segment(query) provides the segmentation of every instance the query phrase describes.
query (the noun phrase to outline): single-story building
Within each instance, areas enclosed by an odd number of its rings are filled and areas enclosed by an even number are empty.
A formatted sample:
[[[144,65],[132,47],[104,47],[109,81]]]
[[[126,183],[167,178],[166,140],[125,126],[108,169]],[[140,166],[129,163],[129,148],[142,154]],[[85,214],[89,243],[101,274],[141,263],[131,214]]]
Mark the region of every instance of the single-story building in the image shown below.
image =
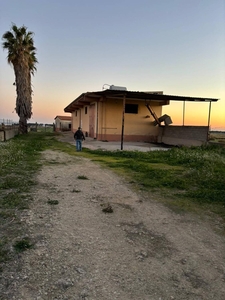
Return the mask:
[[[70,131],[71,129],[72,117],[70,116],[56,116],[54,120],[55,120],[55,131]]]
[[[171,144],[186,144],[183,140],[187,137],[189,145],[191,140],[196,140],[199,142],[193,144],[201,144],[207,140],[208,126],[172,126],[172,121],[169,115],[162,115],[162,106],[170,104],[170,100],[181,101],[192,101],[209,102],[211,107],[211,103],[219,99],[178,96],[164,95],[162,91],[150,92],[141,92],[129,91],[125,88],[120,87],[110,86],[110,88],[105,90],[94,92],[89,92],[83,93],[68,105],[63,112],[71,113],[72,119],[72,131],[75,132],[80,125],[86,136],[102,141],[121,141],[121,150],[123,141],[157,142],[170,144],[169,137],[166,132],[172,136]],[[169,132],[166,128],[170,128]]]

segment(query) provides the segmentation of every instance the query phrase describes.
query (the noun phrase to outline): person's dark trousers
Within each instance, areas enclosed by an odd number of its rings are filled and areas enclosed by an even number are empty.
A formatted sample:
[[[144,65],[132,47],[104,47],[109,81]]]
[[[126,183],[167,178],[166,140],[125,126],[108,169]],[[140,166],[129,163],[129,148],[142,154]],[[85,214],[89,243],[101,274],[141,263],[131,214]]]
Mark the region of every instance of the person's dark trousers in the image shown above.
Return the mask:
[[[82,151],[82,140],[81,139],[77,139],[76,142],[76,151]]]

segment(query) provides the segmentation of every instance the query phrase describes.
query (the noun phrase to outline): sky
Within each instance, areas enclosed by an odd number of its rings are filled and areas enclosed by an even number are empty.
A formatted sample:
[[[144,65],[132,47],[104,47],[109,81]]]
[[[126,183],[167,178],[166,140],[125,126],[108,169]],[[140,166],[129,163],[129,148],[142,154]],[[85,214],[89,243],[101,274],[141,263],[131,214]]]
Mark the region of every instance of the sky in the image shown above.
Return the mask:
[[[10,29],[13,23],[19,27],[25,25],[29,31],[34,32],[34,43],[37,50],[37,71],[32,79],[33,91],[33,114],[29,122],[52,123],[57,115],[65,115],[64,108],[81,94],[85,92],[101,91],[104,84],[124,86],[130,91],[163,91],[163,94],[220,99],[217,103],[212,103],[210,119],[211,129],[225,130],[225,0],[89,0],[0,0],[0,36]],[[19,120],[15,110],[15,102],[16,98],[13,69],[7,62],[7,51],[0,47],[0,119]],[[209,103],[186,103],[184,125],[208,125]],[[183,103],[173,102],[163,108],[163,113],[170,115],[174,125],[181,125],[183,121]]]

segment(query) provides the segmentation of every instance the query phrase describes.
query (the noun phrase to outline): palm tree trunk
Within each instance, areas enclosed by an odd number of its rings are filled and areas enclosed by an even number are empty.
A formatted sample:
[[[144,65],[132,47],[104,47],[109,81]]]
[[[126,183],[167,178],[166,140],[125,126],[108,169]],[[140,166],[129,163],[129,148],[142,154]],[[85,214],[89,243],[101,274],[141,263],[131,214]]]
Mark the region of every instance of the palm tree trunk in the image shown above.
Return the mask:
[[[28,133],[27,119],[23,116],[20,116],[19,123],[19,133],[22,134]]]
[[[30,73],[28,65],[24,64],[23,60],[20,64],[18,61],[16,66],[14,66],[15,76],[17,94],[16,103],[16,111],[20,119],[19,120],[19,133],[23,134],[28,132],[27,127],[27,120],[31,118],[32,112],[32,99],[31,78]]]

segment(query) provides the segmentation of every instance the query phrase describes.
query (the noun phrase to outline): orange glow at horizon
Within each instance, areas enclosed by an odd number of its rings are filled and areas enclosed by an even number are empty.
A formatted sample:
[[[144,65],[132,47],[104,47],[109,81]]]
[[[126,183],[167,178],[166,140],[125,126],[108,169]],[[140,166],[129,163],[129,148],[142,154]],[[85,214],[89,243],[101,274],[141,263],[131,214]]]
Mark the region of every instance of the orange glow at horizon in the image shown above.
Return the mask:
[[[208,118],[210,117],[209,125],[213,128],[220,128],[225,130],[225,104],[219,101],[211,103],[211,107],[210,116],[209,115],[209,102],[201,103],[185,102],[185,104],[182,102],[171,101],[169,105],[163,107],[163,113],[161,114],[166,114],[170,116],[174,125],[185,125],[208,126]]]

